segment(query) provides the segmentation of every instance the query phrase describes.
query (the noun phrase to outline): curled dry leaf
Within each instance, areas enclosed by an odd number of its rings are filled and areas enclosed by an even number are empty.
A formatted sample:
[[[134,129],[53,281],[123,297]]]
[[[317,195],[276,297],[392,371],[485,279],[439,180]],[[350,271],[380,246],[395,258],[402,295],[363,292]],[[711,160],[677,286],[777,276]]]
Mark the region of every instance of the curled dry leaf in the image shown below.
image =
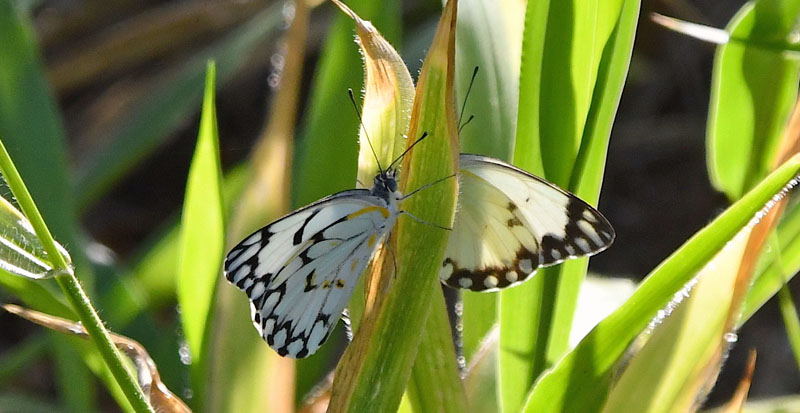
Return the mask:
[[[732,398],[723,409],[723,413],[734,413],[741,412],[745,404],[752,380],[753,373],[755,368],[756,356],[756,349],[751,349],[749,353],[747,366],[743,376],[735,393]]]
[[[379,165],[386,168],[405,148],[405,138],[408,132],[414,95],[414,85],[410,74],[401,57],[392,46],[369,21],[364,20],[339,0],[332,0],[344,13],[353,19],[358,37],[358,44],[364,59],[365,73],[364,97],[361,118],[363,125],[359,130],[360,147],[359,152],[357,181],[368,187],[379,170]],[[377,292],[386,289],[387,278],[382,275],[383,249],[381,249],[364,277],[365,295],[364,312],[369,312],[374,305]],[[360,302],[352,302],[350,306],[355,329],[361,320]],[[354,295],[355,300],[359,299],[359,295]]]
[[[136,341],[124,336],[110,333],[112,340],[119,349],[128,356],[135,366],[139,383],[145,395],[149,396],[149,402],[156,411],[166,413],[186,413],[191,411],[185,403],[171,392],[161,380],[155,364],[143,346]],[[28,309],[15,305],[7,304],[2,307],[7,311],[35,323],[59,332],[76,335],[88,338],[86,330],[80,323]]]

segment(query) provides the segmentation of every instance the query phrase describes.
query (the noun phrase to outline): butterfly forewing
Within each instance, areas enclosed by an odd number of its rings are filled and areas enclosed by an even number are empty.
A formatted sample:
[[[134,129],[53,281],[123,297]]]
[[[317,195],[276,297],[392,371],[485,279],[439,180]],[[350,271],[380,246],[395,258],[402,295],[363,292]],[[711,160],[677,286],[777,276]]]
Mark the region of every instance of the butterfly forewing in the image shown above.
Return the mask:
[[[253,233],[232,249],[225,260],[225,274],[227,279],[250,297],[253,322],[264,339],[281,355],[300,358],[313,354],[328,337],[349,300],[358,278],[365,269],[376,249],[391,228],[396,217],[383,199],[370,195],[368,190],[353,190],[339,193],[292,213]]]
[[[470,289],[474,291],[492,291],[518,284],[532,275],[539,267],[557,264],[568,258],[591,255],[607,248],[613,240],[614,232],[607,220],[596,210],[575,196],[529,173],[497,160],[476,155],[460,155],[460,193],[459,206],[440,275],[441,281],[452,287]]]

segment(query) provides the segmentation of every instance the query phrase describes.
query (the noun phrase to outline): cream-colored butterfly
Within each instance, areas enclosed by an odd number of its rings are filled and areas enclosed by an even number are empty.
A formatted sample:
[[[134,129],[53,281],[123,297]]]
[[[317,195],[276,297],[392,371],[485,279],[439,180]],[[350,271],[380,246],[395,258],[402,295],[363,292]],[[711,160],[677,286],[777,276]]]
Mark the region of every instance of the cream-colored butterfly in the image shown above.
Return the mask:
[[[283,356],[301,358],[313,354],[325,342],[349,300],[357,281],[403,211],[400,203],[407,197],[397,191],[395,162],[376,176],[371,189],[354,189],[334,194],[284,216],[247,237],[230,251],[224,263],[225,277],[249,296],[254,326],[270,346]],[[460,158],[460,187],[459,204],[440,275],[441,281],[449,286],[477,291],[492,291],[520,283],[534,274],[537,268],[558,263],[568,258],[591,255],[607,248],[614,239],[614,231],[608,222],[598,211],[575,196],[542,179],[501,161],[483,156],[462,154]]]

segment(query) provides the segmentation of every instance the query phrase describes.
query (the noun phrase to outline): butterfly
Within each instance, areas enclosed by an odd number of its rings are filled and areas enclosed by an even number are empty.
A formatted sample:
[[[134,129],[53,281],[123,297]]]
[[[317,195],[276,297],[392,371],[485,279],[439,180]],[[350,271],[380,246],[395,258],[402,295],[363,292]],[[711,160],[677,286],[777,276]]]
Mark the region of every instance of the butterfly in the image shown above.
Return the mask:
[[[398,191],[397,172],[393,164],[375,176],[372,188],[348,190],[331,195],[282,217],[250,235],[233,248],[225,258],[224,271],[227,280],[246,293],[250,300],[253,324],[267,343],[282,356],[301,358],[311,355],[326,341],[352,295],[356,282],[391,231],[399,216],[407,213],[401,209],[402,200],[417,191],[404,195]],[[577,197],[540,178],[499,160],[479,155],[462,154],[460,158],[459,183],[459,204],[440,274],[440,280],[448,286],[476,291],[492,291],[518,284],[533,275],[537,268],[556,264],[568,258],[591,255],[608,248],[615,236],[611,225],[598,211]]]

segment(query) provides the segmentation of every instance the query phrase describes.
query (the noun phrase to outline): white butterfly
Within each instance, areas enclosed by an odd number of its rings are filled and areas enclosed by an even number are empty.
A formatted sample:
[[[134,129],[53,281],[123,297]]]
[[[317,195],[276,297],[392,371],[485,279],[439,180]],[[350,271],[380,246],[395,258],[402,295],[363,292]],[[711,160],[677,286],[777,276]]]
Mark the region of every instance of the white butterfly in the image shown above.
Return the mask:
[[[250,235],[230,251],[224,263],[225,277],[250,297],[253,322],[260,334],[280,355],[301,358],[313,354],[325,342],[348,302],[358,279],[393,227],[399,215],[406,213],[399,208],[404,196],[397,190],[396,170],[390,167],[375,176],[373,188],[339,192],[289,214]],[[538,267],[556,264],[567,258],[594,254],[608,247],[614,239],[614,232],[607,220],[596,210],[576,197],[545,181],[499,160],[476,155],[460,155],[460,203],[440,274],[441,281],[450,286],[482,291],[490,291],[516,284],[531,276]]]

